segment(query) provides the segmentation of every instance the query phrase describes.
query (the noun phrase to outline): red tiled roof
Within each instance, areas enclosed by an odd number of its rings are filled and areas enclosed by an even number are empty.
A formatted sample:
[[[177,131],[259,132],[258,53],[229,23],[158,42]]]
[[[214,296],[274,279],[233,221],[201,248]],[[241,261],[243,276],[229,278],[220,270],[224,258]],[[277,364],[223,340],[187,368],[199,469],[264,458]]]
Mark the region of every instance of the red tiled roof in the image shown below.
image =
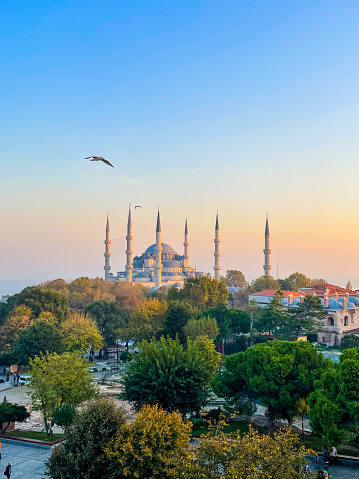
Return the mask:
[[[263,291],[252,293],[251,294],[251,295],[270,296],[274,296],[277,292],[277,290],[263,290]],[[290,294],[293,294],[294,297],[299,297],[304,293],[300,292],[295,292],[284,290],[283,289],[282,293],[285,298]]]
[[[355,329],[349,330],[344,332],[345,336],[347,334],[359,334],[359,328],[357,328]]]
[[[337,293],[341,295],[343,295],[348,292],[349,293],[353,294],[355,292],[354,291],[334,285],[333,285],[326,283],[324,284],[314,284],[307,287],[301,289],[302,294],[309,295],[314,294],[314,293],[319,296],[324,296],[325,293],[328,288],[329,291],[329,295],[331,295]]]

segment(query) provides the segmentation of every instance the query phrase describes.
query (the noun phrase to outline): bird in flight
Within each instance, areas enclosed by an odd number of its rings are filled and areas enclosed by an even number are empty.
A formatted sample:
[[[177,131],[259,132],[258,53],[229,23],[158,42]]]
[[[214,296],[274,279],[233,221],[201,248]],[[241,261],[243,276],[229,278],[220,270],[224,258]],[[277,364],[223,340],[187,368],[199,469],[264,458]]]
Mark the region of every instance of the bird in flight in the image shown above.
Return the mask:
[[[135,206],[135,210],[137,208],[141,208],[141,206],[137,205],[139,206]]]
[[[112,167],[114,167],[108,160],[101,156],[91,156],[89,157],[84,158],[86,159],[90,159],[90,161],[101,161],[108,165]]]

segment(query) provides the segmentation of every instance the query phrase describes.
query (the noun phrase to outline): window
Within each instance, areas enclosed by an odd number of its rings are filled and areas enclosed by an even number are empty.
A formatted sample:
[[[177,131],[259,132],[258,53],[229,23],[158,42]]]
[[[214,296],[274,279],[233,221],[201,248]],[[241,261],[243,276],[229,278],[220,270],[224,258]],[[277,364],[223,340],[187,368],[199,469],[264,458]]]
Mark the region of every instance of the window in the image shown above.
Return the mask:
[[[344,326],[348,326],[349,325],[349,321],[348,316],[345,316],[344,319]]]
[[[330,326],[334,326],[334,319],[332,317],[328,317],[327,321],[327,325]]]

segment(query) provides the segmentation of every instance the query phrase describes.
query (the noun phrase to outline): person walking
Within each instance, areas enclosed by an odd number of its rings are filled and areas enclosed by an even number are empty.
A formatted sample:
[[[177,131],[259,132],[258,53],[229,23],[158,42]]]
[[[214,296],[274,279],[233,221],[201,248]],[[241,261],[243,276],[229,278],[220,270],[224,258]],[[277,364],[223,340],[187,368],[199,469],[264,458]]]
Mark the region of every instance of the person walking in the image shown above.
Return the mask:
[[[4,366],[3,371],[4,377],[6,374],[6,366],[5,368]]]
[[[331,455],[332,457],[333,465],[337,465],[337,454],[338,456],[337,450],[335,446],[333,446],[332,449]]]
[[[7,476],[7,479],[10,479],[11,473],[11,463],[9,462],[5,470],[4,475]]]
[[[324,446],[323,451],[323,465],[327,464],[328,463],[329,455],[328,449],[327,446]]]

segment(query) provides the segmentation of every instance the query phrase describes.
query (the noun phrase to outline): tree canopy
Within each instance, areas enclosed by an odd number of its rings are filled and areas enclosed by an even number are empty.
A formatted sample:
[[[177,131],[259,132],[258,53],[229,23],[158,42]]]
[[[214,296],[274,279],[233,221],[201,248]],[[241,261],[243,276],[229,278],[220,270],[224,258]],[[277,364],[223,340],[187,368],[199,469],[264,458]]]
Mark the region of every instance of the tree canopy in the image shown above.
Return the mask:
[[[225,282],[227,286],[238,287],[244,287],[247,285],[244,274],[241,271],[237,270],[227,270],[225,278]]]
[[[228,299],[228,291],[224,282],[219,281],[206,277],[193,278],[189,278],[186,280],[182,289],[178,291],[178,295],[181,300],[189,303],[201,312],[218,305],[218,304],[225,303]]]
[[[0,425],[2,425],[1,430],[2,433],[6,432],[7,429],[11,422],[24,422],[30,415],[24,406],[7,402],[2,402],[0,405]]]
[[[253,280],[251,284],[251,288],[255,290],[253,291],[259,292],[265,290],[276,290],[276,291],[280,289],[280,283],[272,277],[270,276],[262,276],[258,278]]]
[[[197,310],[187,303],[183,303],[178,301],[173,301],[169,303],[165,318],[164,333],[165,336],[169,335],[173,339],[175,339],[177,334],[179,339],[182,344],[186,344],[187,338],[185,331],[186,326],[190,320],[192,320],[195,318]]]
[[[123,378],[124,391],[123,399],[133,402],[137,411],[145,404],[158,405],[169,411],[179,410],[182,414],[197,412],[207,403],[209,395],[209,382],[218,366],[220,354],[215,351],[213,343],[204,337],[199,343],[189,341],[186,349],[180,344],[179,340],[161,337],[159,341],[152,340],[149,342],[145,340],[139,343],[139,354],[135,356],[133,361],[129,363]],[[205,345],[206,341],[210,343]]]
[[[116,331],[121,328],[123,328],[129,319],[129,311],[121,306],[119,302],[100,300],[86,306],[84,309],[85,313],[89,314],[95,321],[106,345],[112,345],[118,340]]]
[[[209,309],[203,312],[200,316],[215,318],[219,329],[219,335],[217,339],[218,341],[222,341],[227,338],[239,334],[245,334],[249,332],[250,328],[250,320],[249,316],[247,312],[236,309],[231,309],[227,308],[224,304],[220,304],[215,307]]]
[[[257,344],[240,353],[227,357],[225,361],[225,370],[221,376],[217,376],[211,384],[216,394],[227,399],[232,405],[236,400],[240,408],[250,396],[258,397],[259,401],[268,407],[269,433],[273,433],[274,421],[276,414],[290,421],[298,414],[297,403],[302,398],[306,398],[314,389],[314,381],[320,377],[330,360],[325,360],[322,355],[317,353],[316,348],[309,343],[301,341],[293,342],[275,340],[261,344]]]
[[[50,457],[47,463],[47,473],[53,479],[62,479],[66,478],[79,479],[96,479],[104,477],[110,477],[108,474],[108,461],[105,455],[105,448],[114,437],[117,432],[125,423],[125,415],[122,408],[117,408],[111,399],[103,397],[89,402],[80,411],[76,412],[71,425],[66,431],[65,436],[65,441],[59,446],[53,449]]]
[[[63,341],[67,351],[80,351],[84,353],[88,352],[92,346],[95,351],[101,349],[103,343],[103,339],[94,320],[85,314],[74,312],[61,324],[61,328],[63,336]]]
[[[203,316],[198,319],[193,319],[189,321],[184,328],[184,332],[186,337],[193,341],[194,340],[201,336],[206,337],[213,341],[216,339],[219,333],[219,328],[218,328],[216,319],[212,317],[207,316],[207,317]]]

